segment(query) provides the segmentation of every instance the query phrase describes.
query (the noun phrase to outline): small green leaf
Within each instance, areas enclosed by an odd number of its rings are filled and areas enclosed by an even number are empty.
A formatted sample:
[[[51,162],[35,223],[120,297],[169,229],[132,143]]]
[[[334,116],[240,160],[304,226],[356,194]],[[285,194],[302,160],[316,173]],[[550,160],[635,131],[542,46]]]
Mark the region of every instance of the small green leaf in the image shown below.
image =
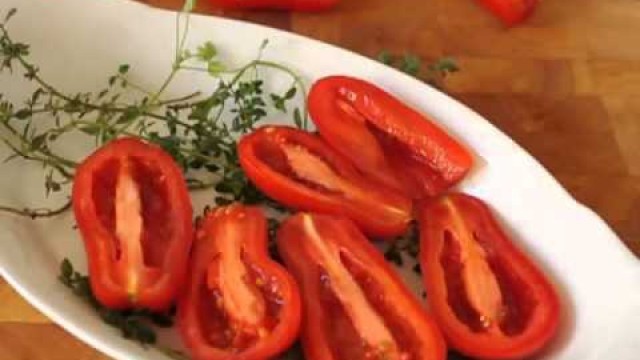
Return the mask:
[[[433,64],[428,67],[432,70],[443,74],[456,72],[460,70],[460,69],[455,59],[450,57],[444,57],[439,59]]]
[[[406,54],[403,58],[400,65],[400,70],[410,75],[415,76],[419,73],[421,66],[421,60],[417,56],[410,54]]]
[[[25,108],[18,110],[17,112],[13,114],[14,117],[20,120],[23,120],[28,118],[31,117],[32,113],[31,109]]]
[[[218,61],[210,61],[207,66],[207,70],[210,75],[215,77],[225,70],[225,68],[223,64]]]
[[[122,114],[115,123],[120,124],[125,124],[130,122],[134,120],[141,115],[140,110],[141,109],[135,106],[129,106]]]
[[[280,111],[286,114],[285,98],[282,97],[276,94],[271,93],[270,96],[271,99],[274,107]]]
[[[130,68],[130,65],[126,64],[121,64],[118,69],[118,73],[121,75],[127,74]]]
[[[394,59],[394,58],[389,51],[385,50],[382,50],[377,56],[377,60],[382,63],[386,65],[390,65],[393,63]]]
[[[106,90],[105,88],[104,90],[100,91],[97,96],[97,99],[102,99],[108,92],[107,88]]]
[[[293,99],[291,98],[295,97],[295,96],[297,92],[297,88],[294,86],[293,86],[286,92],[284,98],[288,100]]]
[[[7,13],[4,20],[5,23],[9,21],[17,12],[17,9],[15,8],[11,8]]]
[[[35,150],[40,149],[42,148],[45,143],[47,139],[47,133],[43,133],[33,137],[31,140],[31,149]]]
[[[218,52],[216,46],[210,41],[208,41],[198,47],[196,55],[198,59],[204,62],[208,62],[215,58],[217,56]]]
[[[74,271],[73,266],[69,259],[68,258],[64,258],[60,265],[60,275],[64,278],[70,279]]]
[[[264,38],[259,47],[259,52],[261,52],[267,47],[269,43],[269,39]]]

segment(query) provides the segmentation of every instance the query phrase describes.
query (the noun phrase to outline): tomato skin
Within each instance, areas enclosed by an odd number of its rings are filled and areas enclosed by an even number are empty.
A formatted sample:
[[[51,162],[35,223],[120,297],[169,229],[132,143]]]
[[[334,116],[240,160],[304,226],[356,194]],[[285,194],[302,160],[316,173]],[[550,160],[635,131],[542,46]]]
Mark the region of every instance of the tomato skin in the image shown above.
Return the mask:
[[[491,213],[487,205],[475,197],[457,193],[444,196],[424,203],[419,209],[419,224],[421,236],[420,259],[425,287],[428,294],[428,301],[435,318],[451,346],[462,353],[479,359],[521,359],[532,355],[548,343],[557,331],[561,309],[560,300],[553,286],[545,276],[523,252],[517,248],[503,231]],[[454,269],[459,259],[446,255],[452,240],[461,243],[463,238],[471,239],[482,247],[493,275],[499,282],[502,301],[500,322],[474,331],[470,321],[462,319],[462,315],[453,308],[466,302],[468,307],[472,307],[468,290],[456,290],[451,277],[447,277],[447,269]],[[507,330],[508,323],[517,325]],[[466,263],[471,262],[467,256]]]
[[[402,342],[402,351],[410,351],[410,359],[444,359],[446,355],[446,346],[439,330],[434,322],[377,249],[372,245],[351,220],[340,216],[305,213],[299,213],[285,220],[277,235],[277,244],[279,253],[301,288],[303,307],[302,345],[307,359],[322,360],[344,359],[361,360],[363,356],[335,353],[341,351],[349,352],[349,346],[365,343],[364,336],[360,337],[349,330],[350,326],[357,326],[353,317],[336,315],[335,309],[339,307],[361,309],[366,306],[383,319],[380,323],[392,334],[396,343]],[[318,246],[324,246],[340,254],[335,256],[341,268],[346,270],[355,281],[360,290],[339,285],[352,281],[348,277],[337,275],[336,264],[329,261]],[[346,298],[340,305],[323,303],[327,287],[337,284],[332,290],[337,298]],[[364,332],[376,326],[369,316],[362,321]],[[359,303],[358,292],[363,291],[367,300]],[[392,359],[398,358],[383,355],[379,358]]]
[[[259,208],[235,204],[209,211],[198,227],[192,258],[188,282],[186,288],[178,302],[178,324],[181,336],[194,359],[201,360],[260,360],[274,358],[289,348],[298,336],[301,319],[301,310],[299,290],[293,278],[282,266],[269,258],[267,246],[267,224],[264,214]],[[279,303],[277,313],[277,323],[267,330],[268,333],[246,347],[238,349],[223,348],[211,343],[208,339],[217,334],[207,334],[204,329],[209,318],[204,307],[212,308],[216,305],[215,301],[203,301],[200,291],[209,281],[211,264],[222,256],[218,247],[223,241],[236,241],[242,250],[241,259],[260,274],[264,291],[272,295],[276,294]],[[232,320],[226,320],[230,322],[220,331],[227,331],[240,325]],[[219,279],[219,273],[216,279],[222,283],[232,279]],[[224,318],[233,319],[227,312]],[[222,299],[230,294],[222,292]],[[268,302],[267,298],[263,296],[261,301]],[[230,285],[238,286],[237,280]]]
[[[522,22],[532,14],[539,0],[478,0],[482,5],[489,10],[507,26],[513,26]]]
[[[306,12],[314,12],[327,10],[336,6],[339,0],[208,0],[215,6],[227,9],[263,9],[288,10]]]
[[[110,142],[85,159],[77,169],[72,189],[72,203],[76,222],[84,243],[88,261],[91,287],[98,301],[105,306],[112,309],[143,308],[158,311],[167,309],[172,303],[185,280],[188,257],[193,235],[191,202],[186,184],[181,170],[171,157],[159,147],[133,138],[124,138]],[[116,200],[105,195],[111,195],[106,177],[118,177],[108,171],[109,166],[120,166],[127,161],[133,161],[135,165],[131,165],[136,172],[145,171],[156,175],[150,180],[140,176],[136,179],[147,183],[138,184],[142,197],[142,216],[149,216],[143,222],[143,238],[136,240],[143,250],[145,262],[154,257],[155,265],[139,264],[141,268],[135,271],[137,289],[128,291],[125,283],[132,268],[115,254],[125,246],[108,225],[110,221],[115,222],[108,210]],[[159,233],[165,233],[156,242],[152,239]]]
[[[465,148],[429,119],[408,106],[390,94],[370,83],[360,79],[344,76],[329,76],[314,82],[309,94],[309,112],[322,137],[333,147],[352,161],[359,170],[369,177],[397,189],[414,198],[420,198],[437,195],[461,180],[472,166],[473,160],[471,154]]]
[[[315,135],[289,127],[281,126],[267,126],[257,130],[241,139],[238,148],[240,163],[247,176],[261,191],[281,203],[294,209],[344,215],[352,219],[369,235],[377,237],[387,238],[402,234],[406,229],[412,217],[412,201],[393,189],[363,178],[348,161]],[[299,146],[307,152],[311,153],[334,171],[340,181],[347,181],[349,189],[343,192],[324,192],[309,186],[288,174],[278,171],[264,159],[268,156],[265,144],[279,149],[283,146]],[[326,178],[316,177],[314,181],[322,185]]]

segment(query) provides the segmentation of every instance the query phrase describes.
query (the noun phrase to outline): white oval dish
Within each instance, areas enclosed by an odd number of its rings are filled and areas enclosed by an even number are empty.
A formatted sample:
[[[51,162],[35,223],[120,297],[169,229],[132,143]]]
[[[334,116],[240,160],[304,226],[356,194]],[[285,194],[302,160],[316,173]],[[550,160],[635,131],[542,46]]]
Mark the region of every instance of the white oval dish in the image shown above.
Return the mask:
[[[538,358],[562,360],[588,360],[592,359],[635,360],[640,352],[640,263],[600,218],[572,199],[544,168],[521,148],[487,121],[460,103],[412,78],[369,59],[323,43],[292,34],[256,25],[212,17],[192,16],[189,39],[194,45],[210,39],[219,46],[225,59],[238,64],[253,58],[263,38],[270,39],[265,58],[291,65],[309,81],[330,74],[346,74],[367,79],[395,94],[416,108],[430,115],[477,154],[480,165],[459,188],[487,201],[496,211],[517,242],[550,274],[561,292],[565,309],[560,335]],[[137,82],[153,88],[163,79],[172,64],[176,14],[121,0],[61,0],[53,2],[34,0],[2,0],[1,17],[11,6],[20,10],[9,26],[13,38],[32,44],[32,54],[46,78],[69,92],[100,89],[106,79],[123,61],[132,65],[132,75]],[[81,240],[72,227],[74,217],[68,212],[57,218],[37,221],[0,214],[0,274],[30,302],[53,320],[90,345],[117,359],[166,359],[165,355],[154,349],[146,349],[122,338],[116,330],[104,324],[88,306],[74,296],[57,279],[59,262],[66,256],[83,272],[87,269]],[[42,203],[42,176],[38,169],[18,162],[1,166],[0,202],[22,206]],[[29,93],[31,86],[17,78],[0,75],[1,91],[17,99]],[[171,93],[183,94],[208,87],[210,81],[194,75],[179,78]],[[78,144],[76,154],[87,154],[87,147]],[[202,193],[196,200],[200,205],[208,200]],[[174,340],[169,333],[164,341],[172,346]],[[7,156],[3,147],[0,157]]]

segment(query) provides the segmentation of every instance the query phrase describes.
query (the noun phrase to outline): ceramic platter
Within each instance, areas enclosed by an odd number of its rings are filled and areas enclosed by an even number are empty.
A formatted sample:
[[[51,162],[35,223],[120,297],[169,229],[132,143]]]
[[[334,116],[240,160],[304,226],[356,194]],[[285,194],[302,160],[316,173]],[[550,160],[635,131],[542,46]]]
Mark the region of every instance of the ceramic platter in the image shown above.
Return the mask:
[[[552,278],[562,295],[564,310],[559,335],[539,358],[561,360],[635,360],[640,355],[640,263],[598,216],[574,200],[535,159],[483,118],[458,102],[419,81],[369,59],[317,41],[264,27],[215,17],[192,16],[188,42],[195,45],[210,40],[217,44],[226,63],[240,64],[253,58],[264,38],[270,41],[263,58],[288,64],[301,74],[307,82],[328,74],[346,74],[367,79],[395,94],[416,108],[430,115],[452,134],[473,149],[479,165],[459,189],[484,199],[493,207],[514,239]],[[67,92],[100,90],[108,77],[122,63],[130,63],[132,80],[150,88],[158,86],[169,70],[174,55],[175,13],[121,0],[1,0],[0,11],[3,16],[9,8],[18,7],[18,14],[11,20],[10,31],[14,38],[31,44],[32,57],[40,66],[43,76]],[[166,359],[164,354],[123,339],[118,331],[104,324],[90,307],[77,298],[57,280],[59,263],[67,256],[82,272],[87,273],[84,252],[71,212],[58,217],[35,221],[0,213],[0,274],[31,303],[56,322],[90,345],[117,359]],[[64,193],[44,200],[43,179],[41,168],[18,161],[2,165],[0,169],[0,203],[19,206],[52,205],[64,201]],[[187,74],[178,78],[169,93],[178,95],[212,88],[212,80],[197,74]],[[18,76],[0,76],[0,90],[11,98],[19,100],[34,90]],[[69,140],[64,151],[79,157],[90,152],[91,144]],[[290,83],[285,77],[266,74],[269,86],[275,89]],[[178,347],[174,332],[160,335],[162,346]],[[199,194],[193,198],[199,207],[212,199],[212,194]],[[0,151],[1,159],[8,154],[4,146]],[[415,288],[419,286],[415,279],[408,278]]]

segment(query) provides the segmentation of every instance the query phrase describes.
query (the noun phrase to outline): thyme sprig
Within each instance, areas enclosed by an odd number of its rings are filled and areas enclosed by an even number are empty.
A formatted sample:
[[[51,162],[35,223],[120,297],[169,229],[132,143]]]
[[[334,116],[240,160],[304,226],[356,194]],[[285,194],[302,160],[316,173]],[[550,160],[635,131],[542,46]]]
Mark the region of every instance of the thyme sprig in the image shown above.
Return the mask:
[[[402,55],[393,54],[387,50],[383,50],[376,57],[378,61],[384,64],[395,68],[409,75],[416,77],[437,88],[442,89],[444,85],[444,80],[450,75],[460,70],[455,58],[450,57],[441,57],[430,63],[425,66],[423,60],[419,57],[410,53],[406,53]]]
[[[384,252],[385,259],[395,264],[400,267],[404,265],[404,259],[403,254],[409,256],[410,258],[417,259],[419,252],[419,233],[417,227],[414,221],[410,226],[405,234],[397,238],[388,246]],[[418,262],[413,268],[413,271],[419,274],[421,270]]]
[[[98,302],[92,291],[89,281],[89,277],[78,272],[74,268],[72,264],[68,259],[64,259],[60,265],[60,273],[58,277],[59,281],[72,290],[75,295],[87,302],[90,306],[94,308],[102,320],[106,323],[120,330],[123,337],[136,341],[142,345],[156,344],[156,333],[153,327],[169,327],[173,326],[173,313],[153,313],[147,310],[135,309],[137,310],[114,310],[107,308]]]
[[[263,59],[263,52],[269,42],[263,41],[256,58],[237,68],[229,68],[220,60],[217,47],[211,42],[206,42],[193,50],[186,47],[189,24],[189,14],[195,1],[186,1],[183,11],[176,16],[176,48],[174,60],[167,76],[156,91],[149,91],[129,79],[130,66],[122,63],[108,79],[104,88],[96,92],[65,93],[47,81],[37,65],[30,61],[30,45],[16,41],[10,36],[7,25],[16,12],[13,8],[0,24],[0,72],[20,73],[36,86],[34,92],[20,104],[12,102],[0,93],[0,128],[5,129],[0,134],[0,139],[10,151],[7,162],[18,158],[41,164],[44,171],[46,195],[66,189],[71,182],[79,160],[65,156],[59,149],[65,138],[78,133],[93,141],[96,147],[121,136],[135,136],[162,147],[183,167],[191,189],[215,188],[219,195],[216,199],[216,204],[224,204],[235,200],[251,203],[263,201],[264,197],[246,178],[238,165],[236,147],[237,138],[251,131],[270,113],[289,114],[296,125],[305,129],[308,125],[306,106],[306,87],[302,78],[287,66]],[[213,77],[217,86],[205,94],[197,92],[173,98],[164,98],[178,72],[195,71]],[[282,93],[269,93],[265,90],[261,70],[275,71],[289,77],[292,85]],[[41,209],[20,209],[9,206],[0,206],[0,210],[34,218],[55,215],[60,211]],[[288,104],[298,98],[302,100],[302,107],[293,107],[291,112]],[[134,100],[123,101],[134,96]]]

